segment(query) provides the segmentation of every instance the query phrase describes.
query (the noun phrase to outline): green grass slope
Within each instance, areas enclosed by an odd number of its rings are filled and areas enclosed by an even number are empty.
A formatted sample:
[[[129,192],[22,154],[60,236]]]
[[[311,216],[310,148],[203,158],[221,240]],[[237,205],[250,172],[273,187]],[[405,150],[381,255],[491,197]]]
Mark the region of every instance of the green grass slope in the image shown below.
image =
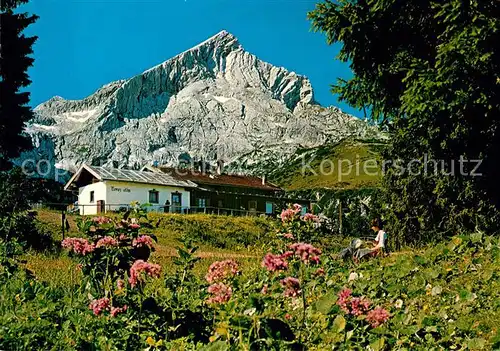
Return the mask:
[[[290,191],[317,189],[354,189],[377,186],[381,176],[380,152],[384,144],[379,140],[366,140],[346,139],[336,144],[324,145],[316,148],[299,150],[281,167],[271,171],[268,176],[270,181]]]

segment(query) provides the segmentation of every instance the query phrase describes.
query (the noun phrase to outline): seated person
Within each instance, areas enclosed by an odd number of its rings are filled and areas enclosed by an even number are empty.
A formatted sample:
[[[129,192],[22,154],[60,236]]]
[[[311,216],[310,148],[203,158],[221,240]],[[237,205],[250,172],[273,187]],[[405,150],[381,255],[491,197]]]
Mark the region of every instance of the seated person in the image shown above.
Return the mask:
[[[371,221],[371,228],[375,233],[376,231],[377,235],[374,242],[374,247],[370,250],[372,250],[374,256],[384,251],[387,238],[387,234],[383,229],[383,225],[382,221],[378,218],[375,219]]]

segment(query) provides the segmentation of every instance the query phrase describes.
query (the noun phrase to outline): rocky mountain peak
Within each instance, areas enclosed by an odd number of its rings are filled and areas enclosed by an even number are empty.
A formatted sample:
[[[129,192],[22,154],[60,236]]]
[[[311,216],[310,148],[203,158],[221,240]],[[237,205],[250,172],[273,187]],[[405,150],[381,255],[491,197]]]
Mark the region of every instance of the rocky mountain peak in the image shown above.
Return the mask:
[[[57,96],[35,108],[36,119],[27,128],[38,148],[22,157],[44,157],[68,168],[75,168],[83,162],[102,165],[116,164],[136,168],[152,162],[163,164],[176,165],[181,155],[209,161],[223,159],[227,162],[239,161],[253,163],[269,159],[279,161],[299,147],[313,147],[351,135],[362,137],[373,132],[365,123],[334,108],[324,108],[316,103],[310,81],[305,77],[263,61],[243,49],[237,38],[226,31],[221,31],[203,42],[144,72],[129,79],[109,83],[82,100],[66,100]]]

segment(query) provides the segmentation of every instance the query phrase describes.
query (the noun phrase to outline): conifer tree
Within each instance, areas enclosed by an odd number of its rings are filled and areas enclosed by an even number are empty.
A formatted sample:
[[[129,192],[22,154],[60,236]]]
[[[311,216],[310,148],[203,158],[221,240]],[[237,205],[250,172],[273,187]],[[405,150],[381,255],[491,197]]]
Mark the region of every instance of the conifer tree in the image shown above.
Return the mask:
[[[31,82],[27,73],[28,68],[33,65],[34,59],[30,56],[33,52],[32,46],[38,37],[27,37],[23,33],[26,28],[37,20],[38,16],[25,13],[20,13],[15,11],[18,6],[29,1],[27,0],[0,0],[0,170],[8,170],[11,166],[11,159],[19,156],[22,151],[31,148],[31,141],[23,132],[25,124],[32,118],[33,113],[29,103],[30,94],[25,89]]]

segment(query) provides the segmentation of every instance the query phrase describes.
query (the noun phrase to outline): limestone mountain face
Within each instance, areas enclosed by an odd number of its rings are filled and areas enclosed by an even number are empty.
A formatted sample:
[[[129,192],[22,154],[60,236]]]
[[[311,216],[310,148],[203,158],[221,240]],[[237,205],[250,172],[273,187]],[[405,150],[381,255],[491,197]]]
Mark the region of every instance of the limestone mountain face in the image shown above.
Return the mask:
[[[244,50],[236,38],[228,32],[222,31],[206,41],[130,79],[110,83],[83,100],[66,100],[60,97],[55,97],[35,108],[36,117],[27,129],[37,149],[23,155],[23,159],[30,158],[45,159],[71,171],[83,162],[96,165],[138,168],[154,162],[169,165],[177,165],[180,159],[204,160],[210,162],[222,159],[227,163],[243,162],[248,165],[270,160],[278,163],[300,147],[313,147],[349,136],[372,137],[378,132],[364,122],[333,107],[324,108],[315,102],[310,81],[305,77],[262,61]]]

